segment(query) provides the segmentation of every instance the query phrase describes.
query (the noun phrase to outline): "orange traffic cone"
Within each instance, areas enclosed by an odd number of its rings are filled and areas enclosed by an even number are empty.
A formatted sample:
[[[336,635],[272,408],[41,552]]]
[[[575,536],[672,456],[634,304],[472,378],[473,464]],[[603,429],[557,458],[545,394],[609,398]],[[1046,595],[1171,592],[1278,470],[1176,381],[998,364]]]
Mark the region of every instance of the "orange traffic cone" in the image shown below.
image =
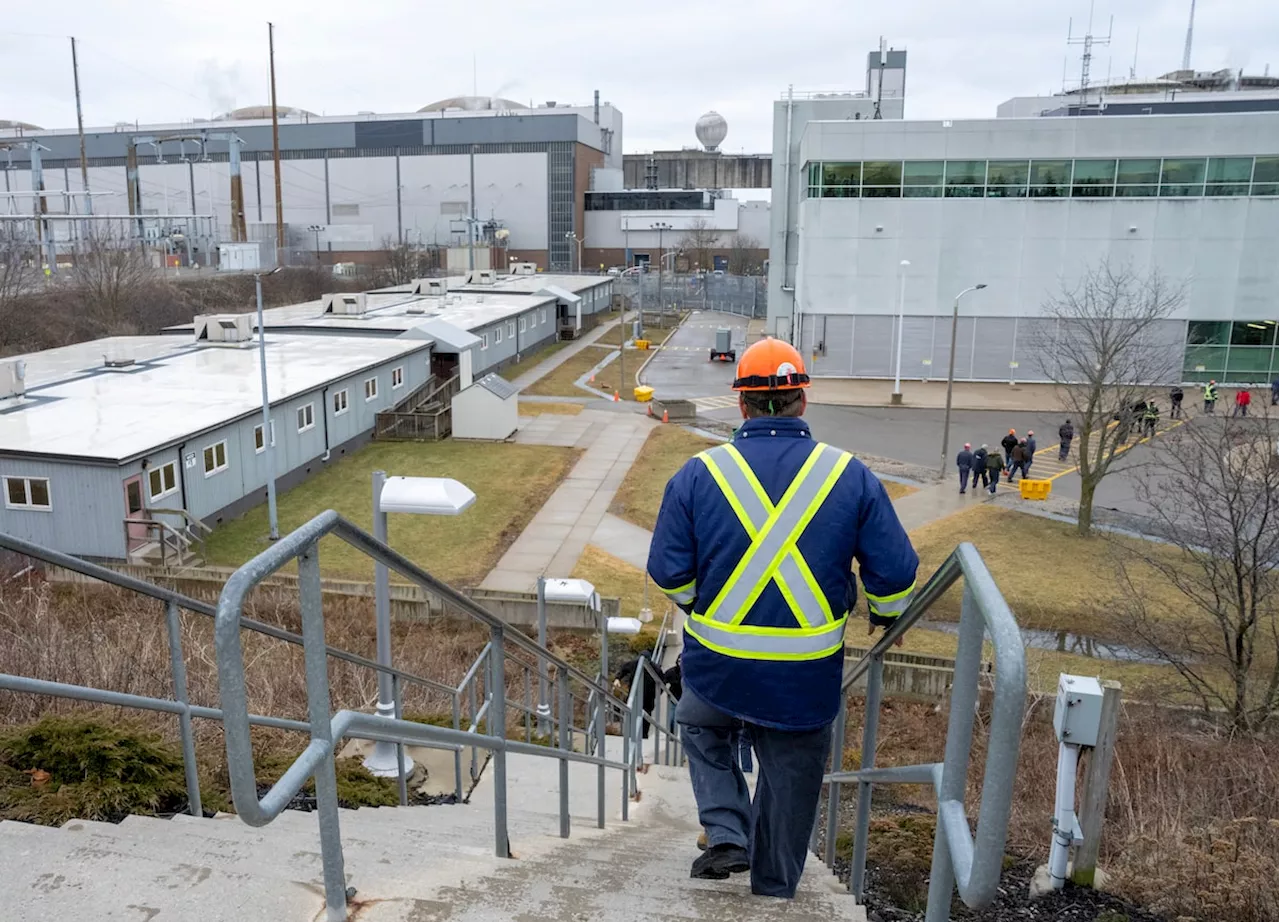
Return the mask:
[[[620,402],[620,397],[619,393],[616,389],[614,392],[613,399],[614,402]]]
[[[590,375],[588,383],[590,384],[594,384],[595,382],[595,376],[594,372]]]
[[[650,418],[654,416],[652,404],[650,401],[647,405],[647,414]]]
[[[662,423],[669,423],[669,415],[668,410],[664,408],[662,419]]]

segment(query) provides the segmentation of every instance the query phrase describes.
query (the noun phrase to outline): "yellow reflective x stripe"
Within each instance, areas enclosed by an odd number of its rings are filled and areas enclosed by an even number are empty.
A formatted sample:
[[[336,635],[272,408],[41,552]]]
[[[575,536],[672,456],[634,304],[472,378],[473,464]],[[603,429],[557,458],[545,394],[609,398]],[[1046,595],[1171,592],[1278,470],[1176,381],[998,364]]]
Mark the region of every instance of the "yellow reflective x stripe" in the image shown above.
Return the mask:
[[[776,507],[771,505],[749,468],[729,445],[699,454],[753,542],[705,613],[707,620],[739,625],[770,581],[778,582],[800,625],[812,627],[832,620],[826,600],[807,566],[801,568],[796,543],[851,459],[848,454],[820,443],[815,446]],[[726,455],[734,462],[723,466],[717,463],[715,455]]]
[[[691,604],[696,597],[696,580],[693,580],[681,586],[669,589],[657,586],[663,593],[678,604]]]
[[[698,454],[733,509],[749,538],[755,543],[761,529],[767,526],[776,510],[762,486],[738,451],[731,444]],[[797,550],[789,557],[773,576],[781,593],[800,626],[815,626],[832,621],[829,607],[805,563],[802,570],[795,560],[804,563]],[[722,589],[721,596],[736,576],[749,562],[750,550]],[[749,611],[749,605],[735,613],[730,622],[739,624]],[[725,455],[734,462],[723,467],[715,461],[715,455]],[[788,577],[798,585],[799,593],[792,590]],[[708,611],[718,610],[718,603],[714,601]]]
[[[703,616],[694,615],[685,620],[685,631],[704,646],[724,655],[740,658],[776,661],[798,661],[820,659],[837,653],[843,649],[843,632],[846,620],[845,614],[833,623],[816,629],[772,628],[741,625],[731,627],[719,622],[710,622]]]

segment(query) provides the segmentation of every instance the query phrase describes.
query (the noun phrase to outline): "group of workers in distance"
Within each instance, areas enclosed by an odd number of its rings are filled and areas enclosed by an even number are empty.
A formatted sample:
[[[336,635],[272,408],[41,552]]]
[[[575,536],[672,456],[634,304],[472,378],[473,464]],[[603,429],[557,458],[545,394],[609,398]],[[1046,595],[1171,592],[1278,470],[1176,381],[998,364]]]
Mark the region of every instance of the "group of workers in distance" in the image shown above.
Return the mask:
[[[992,449],[985,443],[975,450],[966,442],[956,458],[960,494],[965,494],[971,486],[976,493],[979,483],[994,495],[1002,473],[1007,477],[1007,482],[1012,483],[1016,474],[1020,474],[1023,480],[1027,479],[1038,447],[1033,430],[1029,430],[1021,439],[1013,428],[1000,441],[999,449]],[[1060,436],[1067,432],[1065,446],[1060,453],[1060,459],[1064,458],[1074,433],[1069,420],[1060,430]]]
[[[670,600],[685,613],[681,659],[682,694],[675,712],[707,847],[692,860],[691,878],[720,879],[748,871],[753,894],[792,899],[803,872],[828,755],[843,750],[844,740],[832,740],[832,725],[840,706],[844,668],[844,633],[859,596],[852,564],[856,559],[873,633],[878,626],[890,631],[911,603],[919,560],[881,482],[851,454],[816,440],[803,417],[809,380],[800,352],[784,341],[765,337],[742,353],[733,385],[744,421],[729,442],[702,452],[687,461],[666,486],[649,553],[647,572]],[[745,738],[754,750],[758,771],[753,798],[741,766],[740,748]]]

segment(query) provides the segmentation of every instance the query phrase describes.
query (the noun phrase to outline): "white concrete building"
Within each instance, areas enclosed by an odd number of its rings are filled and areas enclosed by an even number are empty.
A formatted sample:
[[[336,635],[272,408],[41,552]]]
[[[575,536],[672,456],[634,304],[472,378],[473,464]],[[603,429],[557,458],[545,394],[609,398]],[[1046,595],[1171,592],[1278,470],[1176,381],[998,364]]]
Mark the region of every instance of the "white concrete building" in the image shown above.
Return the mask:
[[[989,287],[964,301],[958,337],[956,376],[976,380],[1044,380],[1033,345],[1043,303],[1104,259],[1186,283],[1184,306],[1161,333],[1165,340],[1185,345],[1183,379],[1262,384],[1276,375],[1278,118],[1275,112],[923,121],[849,120],[837,104],[811,101],[790,108],[785,100],[775,104],[775,152],[769,290],[769,329],[802,345],[818,376],[892,377],[899,294],[904,294],[903,377],[945,377],[952,302],[958,292],[980,281]]]

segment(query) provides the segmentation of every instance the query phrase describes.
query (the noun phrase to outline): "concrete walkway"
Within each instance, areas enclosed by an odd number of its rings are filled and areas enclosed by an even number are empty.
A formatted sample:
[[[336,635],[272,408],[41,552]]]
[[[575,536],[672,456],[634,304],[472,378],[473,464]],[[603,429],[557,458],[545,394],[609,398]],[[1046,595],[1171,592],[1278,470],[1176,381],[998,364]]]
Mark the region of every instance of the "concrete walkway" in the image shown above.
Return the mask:
[[[600,526],[617,491],[655,423],[644,416],[588,408],[576,416],[548,414],[522,419],[517,443],[580,447],[587,450],[562,484],[548,498],[537,514],[481,584],[481,588],[498,591],[531,592],[539,575],[568,577]]]
[[[1053,384],[1017,384],[981,382],[955,382],[953,389],[953,409],[1057,412],[1061,411],[1061,396]],[[893,380],[873,379],[843,379],[815,377],[808,396],[811,403],[848,406],[877,407],[892,406]],[[940,409],[945,406],[946,381],[902,380],[902,407]]]
[[[511,382],[517,388],[521,390],[527,388],[588,346],[594,344],[610,331],[617,327],[619,321],[615,320],[598,326],[575,341],[524,373]]]
[[[606,514],[596,529],[590,543],[611,555],[642,571],[646,570],[650,544],[653,536],[652,532],[612,514]]]
[[[980,486],[963,494],[959,493],[958,483],[948,480],[936,485],[924,488],[895,500],[894,506],[902,525],[909,533],[918,528],[994,499],[994,496]]]

